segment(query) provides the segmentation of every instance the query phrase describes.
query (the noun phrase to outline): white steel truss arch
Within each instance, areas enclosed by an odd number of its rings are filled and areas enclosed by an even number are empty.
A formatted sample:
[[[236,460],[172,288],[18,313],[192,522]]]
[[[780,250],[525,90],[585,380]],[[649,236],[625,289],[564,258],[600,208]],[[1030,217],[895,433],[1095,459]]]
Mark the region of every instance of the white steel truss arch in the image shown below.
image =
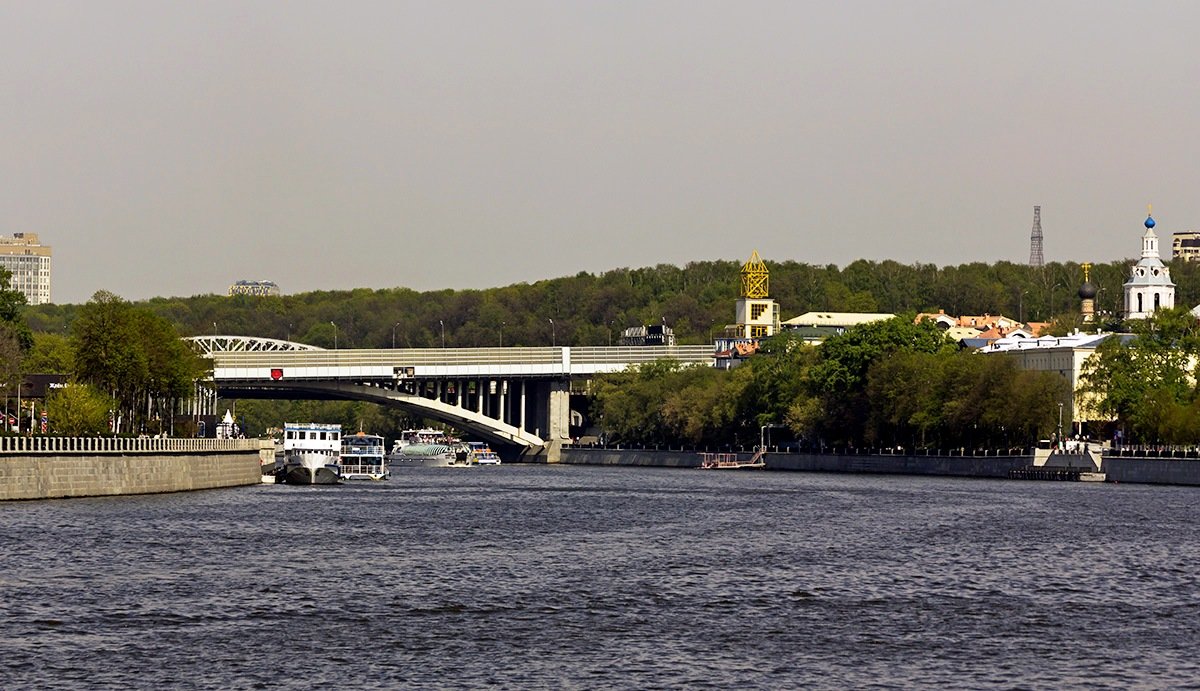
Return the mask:
[[[261,337],[210,335],[183,338],[188,342],[202,355],[210,356],[216,353],[243,352],[280,352],[303,351],[320,351],[325,349],[313,345]]]

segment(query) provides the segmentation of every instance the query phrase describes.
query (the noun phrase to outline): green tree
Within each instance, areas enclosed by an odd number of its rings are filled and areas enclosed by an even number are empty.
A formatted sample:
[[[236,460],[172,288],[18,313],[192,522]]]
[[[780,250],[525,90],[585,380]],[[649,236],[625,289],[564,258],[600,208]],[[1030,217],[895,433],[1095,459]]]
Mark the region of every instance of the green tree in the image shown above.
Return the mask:
[[[1200,351],[1200,327],[1185,307],[1157,312],[1151,319],[1130,322],[1135,332],[1132,338],[1112,337],[1106,339],[1084,365],[1081,377],[1080,404],[1090,406],[1103,415],[1116,419],[1118,426],[1129,431],[1129,441],[1177,443],[1194,441],[1192,430],[1200,428],[1200,418],[1195,418],[1197,396],[1195,363]]]
[[[22,360],[20,340],[16,328],[10,324],[0,322],[0,395],[11,396],[16,392],[17,386],[23,375],[21,364]]]
[[[828,339],[820,346],[818,361],[808,369],[808,392],[819,401],[819,406],[803,400],[794,404],[788,415],[796,434],[818,437],[836,443],[861,443],[867,439],[866,430],[871,404],[866,388],[869,369],[876,361],[902,352],[919,353],[953,352],[956,346],[929,320],[913,323],[913,316],[903,316],[888,320],[859,325]]]
[[[182,343],[174,327],[164,318],[137,307],[110,293],[101,290],[81,310],[73,325],[74,375],[78,381],[92,385],[112,396],[117,402],[122,419],[134,423],[131,429],[155,432],[174,400],[189,395],[195,381],[205,373],[203,362]]]
[[[113,400],[95,388],[85,384],[71,383],[47,395],[46,406],[49,423],[55,433],[67,435],[89,435],[106,433],[108,429],[109,414],[115,404]]]
[[[69,338],[58,333],[44,333],[34,332],[33,337],[33,347],[26,353],[22,366],[24,371],[32,373],[55,374],[70,374],[73,370],[74,353]]]

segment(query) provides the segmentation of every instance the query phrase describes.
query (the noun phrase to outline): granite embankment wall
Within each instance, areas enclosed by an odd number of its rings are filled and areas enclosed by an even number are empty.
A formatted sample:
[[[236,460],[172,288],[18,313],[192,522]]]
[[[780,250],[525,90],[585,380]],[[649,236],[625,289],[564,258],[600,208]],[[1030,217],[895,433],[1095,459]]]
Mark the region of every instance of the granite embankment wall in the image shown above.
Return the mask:
[[[258,440],[56,438],[25,438],[0,438],[0,500],[61,498],[173,492],[259,484],[261,480],[260,454],[263,444]]]
[[[1033,455],[989,456],[870,454],[813,454],[772,452],[765,456],[766,467],[771,470],[953,476],[991,478],[1008,478],[1010,470],[1025,468],[1034,463]],[[622,449],[602,449],[578,447],[566,447],[561,450],[560,462],[566,464],[676,467],[699,468],[702,458],[698,452]],[[743,460],[751,458],[751,453],[738,454]]]
[[[984,478],[1007,478],[1011,470],[1026,468],[1034,463],[1034,455],[990,455],[986,456],[954,455],[849,454],[768,453],[765,458],[767,469],[798,471],[948,476]]]
[[[702,460],[700,453],[692,451],[674,451],[572,447],[563,447],[560,452],[558,462],[563,464],[637,466],[691,468],[699,468]],[[743,456],[748,459],[749,454]]]
[[[1115,456],[1105,455],[1103,459],[1103,469],[1109,482],[1200,486],[1200,459],[1192,458],[1150,458]]]

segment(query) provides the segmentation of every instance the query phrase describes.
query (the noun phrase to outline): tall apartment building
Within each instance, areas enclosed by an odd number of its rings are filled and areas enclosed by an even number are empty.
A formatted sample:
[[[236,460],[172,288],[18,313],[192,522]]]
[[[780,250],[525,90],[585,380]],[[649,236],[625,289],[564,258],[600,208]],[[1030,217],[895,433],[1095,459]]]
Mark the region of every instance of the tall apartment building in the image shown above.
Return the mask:
[[[1173,234],[1172,253],[1172,257],[1191,262],[1200,261],[1200,231],[1190,231],[1186,232],[1177,232]]]
[[[38,235],[33,233],[14,233],[12,237],[0,236],[0,266],[12,273],[10,287],[23,293],[30,305],[49,303],[51,299],[51,260],[52,248],[39,242]]]

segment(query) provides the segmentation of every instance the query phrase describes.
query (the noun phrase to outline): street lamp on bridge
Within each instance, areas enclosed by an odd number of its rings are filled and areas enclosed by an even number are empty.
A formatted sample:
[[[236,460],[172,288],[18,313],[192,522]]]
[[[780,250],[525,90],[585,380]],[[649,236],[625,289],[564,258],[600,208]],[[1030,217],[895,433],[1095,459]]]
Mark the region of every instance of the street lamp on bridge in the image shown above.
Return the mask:
[[[552,318],[548,318],[548,320],[552,330],[552,347],[556,345],[556,332],[555,323]]]
[[[334,349],[337,350],[338,348],[338,332],[337,325],[333,321],[329,321],[330,325],[333,327],[334,345]]]
[[[441,346],[444,350],[445,346],[445,334],[444,321],[439,318],[439,324],[441,332]]]
[[[398,322],[393,325],[392,330],[392,349],[396,349],[396,328],[401,324]]]
[[[506,322],[502,321],[499,330],[499,345],[502,349],[503,345],[503,333]]]

